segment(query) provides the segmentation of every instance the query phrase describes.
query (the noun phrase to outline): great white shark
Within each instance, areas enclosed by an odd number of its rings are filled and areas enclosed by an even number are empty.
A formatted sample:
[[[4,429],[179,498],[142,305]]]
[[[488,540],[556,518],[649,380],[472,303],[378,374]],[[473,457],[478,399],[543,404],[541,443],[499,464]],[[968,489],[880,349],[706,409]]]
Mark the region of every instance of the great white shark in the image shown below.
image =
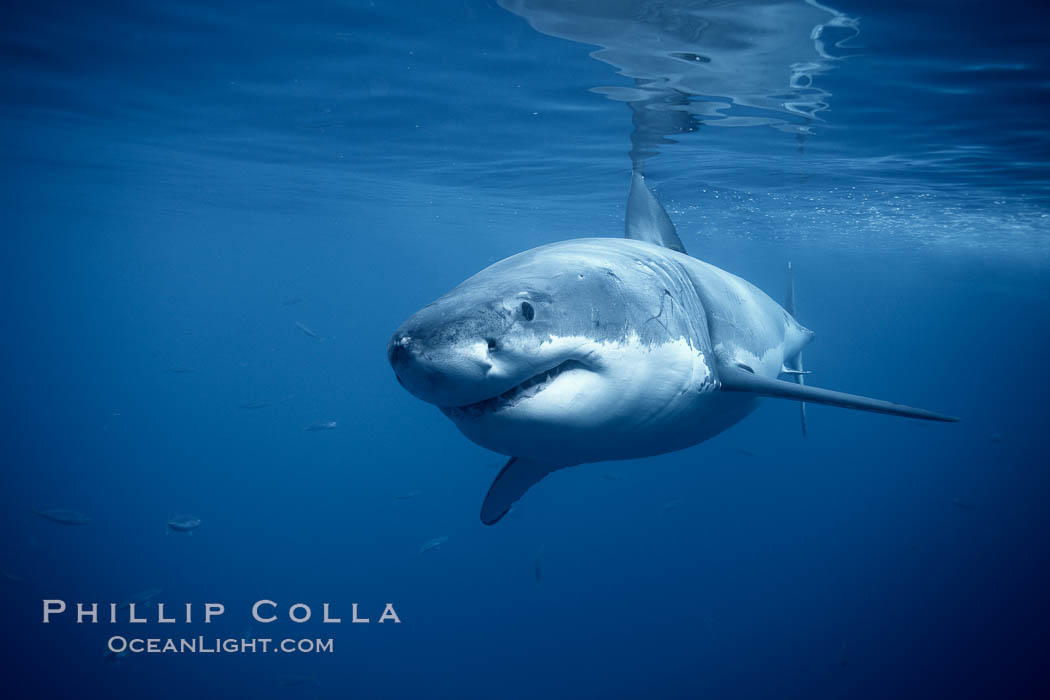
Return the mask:
[[[936,421],[956,421],[953,417],[885,401],[807,386],[802,381],[801,351],[814,335],[793,317],[793,293],[785,309],[748,281],[688,255],[667,213],[635,169],[628,199],[625,238],[582,238],[537,247],[494,263],[411,316],[395,332],[388,343],[388,358],[400,383],[414,396],[438,407],[470,441],[510,458],[489,489],[480,514],[484,524],[496,523],[531,486],[555,470],[587,463],[638,458],[680,450],[701,443],[740,421],[756,408],[761,397],[781,398]]]

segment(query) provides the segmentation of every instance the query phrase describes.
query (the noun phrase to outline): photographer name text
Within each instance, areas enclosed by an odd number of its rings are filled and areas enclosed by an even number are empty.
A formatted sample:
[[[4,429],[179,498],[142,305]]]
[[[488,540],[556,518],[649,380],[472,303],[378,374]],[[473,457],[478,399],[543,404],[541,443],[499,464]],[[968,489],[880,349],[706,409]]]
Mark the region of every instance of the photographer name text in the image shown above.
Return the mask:
[[[202,622],[208,625],[226,613],[226,606],[222,603],[189,603],[170,605],[160,603],[143,605],[147,610],[137,609],[137,603],[68,603],[60,599],[43,599],[42,623],[48,624],[58,616],[75,614],[77,624],[120,623],[154,623],[169,624]],[[306,623],[312,620],[327,624],[341,624],[343,620],[331,603],[323,603],[317,613],[309,604],[295,603],[284,609],[276,602],[268,599],[261,599],[253,603],[250,610],[252,619],[261,624],[273,623],[283,617],[295,623]],[[386,603],[380,612],[377,608],[365,611],[357,602],[350,605],[348,622],[354,624],[382,623],[391,622],[399,625],[401,621],[392,603]]]

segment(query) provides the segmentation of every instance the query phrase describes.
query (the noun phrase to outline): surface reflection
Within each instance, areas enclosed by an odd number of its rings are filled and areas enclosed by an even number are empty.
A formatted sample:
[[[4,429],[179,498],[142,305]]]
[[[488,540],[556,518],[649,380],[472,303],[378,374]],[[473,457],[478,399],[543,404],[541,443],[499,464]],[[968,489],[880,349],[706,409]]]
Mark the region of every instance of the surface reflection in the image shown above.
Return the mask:
[[[501,7],[524,18],[534,29],[548,35],[601,47],[590,55],[617,68],[619,73],[633,80],[633,86],[599,86],[592,89],[612,99],[628,103],[633,112],[632,159],[636,169],[672,136],[695,131],[701,124],[734,127],[763,125],[802,135],[809,133],[810,126],[828,106],[829,93],[818,85],[818,77],[847,52],[847,41],[858,34],[858,21],[813,0],[686,0],[659,2],[639,0],[500,0]]]

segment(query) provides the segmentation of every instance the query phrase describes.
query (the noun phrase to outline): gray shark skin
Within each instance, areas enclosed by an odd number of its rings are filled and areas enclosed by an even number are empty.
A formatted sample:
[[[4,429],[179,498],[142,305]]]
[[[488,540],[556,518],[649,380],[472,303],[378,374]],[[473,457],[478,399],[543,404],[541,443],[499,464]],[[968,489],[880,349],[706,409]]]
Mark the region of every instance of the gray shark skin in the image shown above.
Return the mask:
[[[390,355],[403,386],[419,398],[439,406],[469,439],[495,452],[550,463],[580,463],[648,456],[681,449],[709,438],[745,416],[754,406],[754,397],[719,393],[715,353],[756,368],[767,376],[777,377],[785,356],[796,353],[810,335],[771,300],[747,282],[683,254],[637,240],[591,238],[556,243],[520,253],[482,271],[409,319],[391,340]]]
[[[402,386],[415,396],[438,407],[470,441],[511,458],[495,480],[482,507],[482,522],[493,524],[531,487],[551,471],[578,464],[653,456],[686,448],[711,438],[746,417],[763,397],[775,397],[937,421],[957,420],[921,409],[799,384],[800,351],[814,337],[790,313],[749,282],[686,254],[669,218],[636,170],[631,180],[625,239],[585,238],[546,245],[511,256],[484,269],[406,320],[388,341],[388,358]]]

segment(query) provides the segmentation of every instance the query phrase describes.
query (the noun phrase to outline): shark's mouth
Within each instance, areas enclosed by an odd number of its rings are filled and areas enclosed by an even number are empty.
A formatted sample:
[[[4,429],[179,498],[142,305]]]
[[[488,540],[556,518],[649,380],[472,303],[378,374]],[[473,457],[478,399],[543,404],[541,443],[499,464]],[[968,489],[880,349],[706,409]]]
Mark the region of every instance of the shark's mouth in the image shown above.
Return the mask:
[[[558,376],[567,371],[574,369],[585,369],[585,364],[575,360],[566,360],[558,365],[534,376],[498,395],[478,402],[458,407],[440,407],[441,411],[447,416],[454,419],[471,418],[478,418],[486,414],[498,412],[512,407],[539,394],[551,385]]]

